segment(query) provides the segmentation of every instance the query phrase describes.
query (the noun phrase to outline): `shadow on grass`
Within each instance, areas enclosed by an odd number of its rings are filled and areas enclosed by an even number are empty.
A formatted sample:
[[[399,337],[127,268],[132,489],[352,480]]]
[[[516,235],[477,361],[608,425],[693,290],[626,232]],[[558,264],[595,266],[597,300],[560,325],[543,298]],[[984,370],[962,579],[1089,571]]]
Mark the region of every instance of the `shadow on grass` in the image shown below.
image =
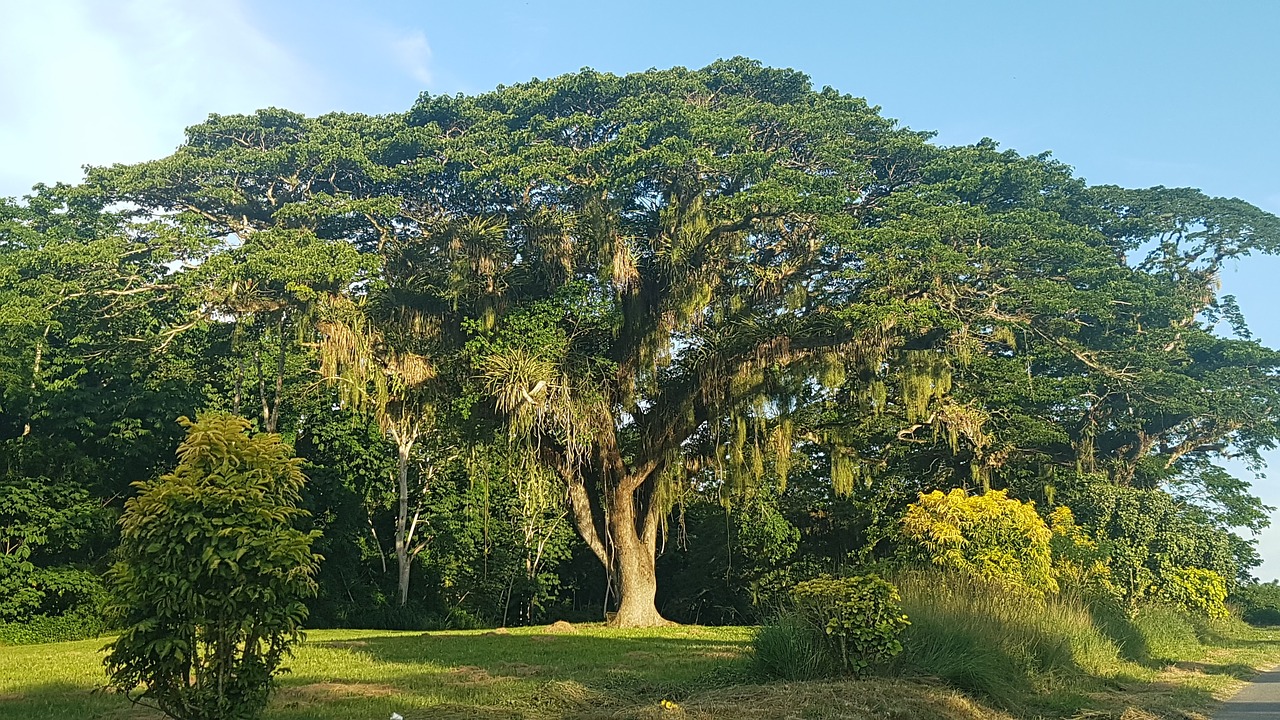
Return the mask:
[[[1280,639],[1242,638],[1226,634],[1211,626],[1204,624],[1196,624],[1195,629],[1196,635],[1203,644],[1226,648],[1239,649],[1264,649],[1280,647]]]
[[[640,633],[616,632],[587,627],[578,633],[550,634],[533,629],[516,630],[508,634],[451,632],[397,635],[374,632],[315,632],[288,664],[293,671],[282,676],[263,720],[318,720],[390,717],[393,712],[409,718],[504,720],[508,718],[550,718],[656,707],[660,699],[680,700],[696,692],[746,681],[748,631],[709,630],[691,627]],[[90,692],[100,680],[100,658],[60,646],[49,646],[49,650],[68,654],[60,667],[75,678],[55,678],[17,672],[0,695],[0,720],[65,717],[80,720],[157,720],[160,714],[134,706],[118,695]]]
[[[1241,637],[1203,620],[1192,618],[1158,607],[1147,612],[1161,614],[1154,623],[1149,620],[1145,629],[1116,609],[1103,606],[1092,606],[1089,611],[1098,629],[1116,645],[1123,659],[1156,670],[1170,665],[1180,666],[1177,661],[1188,653],[1207,647],[1236,650],[1280,651],[1280,638],[1257,638]],[[1241,679],[1251,676],[1247,673]]]
[[[1229,663],[1221,664],[1185,661],[1179,661],[1171,664],[1170,666],[1184,671],[1201,673],[1207,675],[1225,675],[1240,680],[1252,680],[1259,675],[1257,670],[1244,663]],[[1259,681],[1268,682],[1276,682],[1276,680],[1263,676],[1255,678]]]
[[[1151,650],[1146,639],[1134,624],[1118,609],[1099,604],[1088,606],[1089,613],[1099,631],[1115,643],[1121,658],[1148,667],[1155,667],[1159,664],[1153,659]]]
[[[0,720],[30,720],[34,718],[74,718],[81,720],[162,720],[165,716],[157,711],[135,706],[120,695],[93,690],[83,685],[64,682],[53,682],[23,687],[13,692],[0,693]]]
[[[343,708],[359,707],[363,714],[429,710],[431,717],[516,718],[530,713],[553,716],[599,708],[654,703],[664,699],[678,701],[700,691],[748,681],[747,639],[725,639],[723,635],[695,628],[663,630],[664,636],[631,636],[595,630],[590,634],[544,634],[522,630],[508,634],[439,632],[398,636],[370,635],[308,641],[292,674],[284,676],[268,717],[316,717],[322,707],[326,717],[344,717]]]

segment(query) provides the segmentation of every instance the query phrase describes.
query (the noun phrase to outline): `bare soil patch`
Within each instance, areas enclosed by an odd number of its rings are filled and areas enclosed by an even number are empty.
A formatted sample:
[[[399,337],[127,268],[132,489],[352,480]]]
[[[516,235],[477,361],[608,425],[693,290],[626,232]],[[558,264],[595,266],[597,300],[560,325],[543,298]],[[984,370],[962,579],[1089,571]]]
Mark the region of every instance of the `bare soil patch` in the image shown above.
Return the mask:
[[[393,695],[400,691],[390,685],[362,683],[324,682],[298,686],[280,688],[277,694],[278,699],[283,702],[321,703],[340,699],[358,697],[383,697]]]

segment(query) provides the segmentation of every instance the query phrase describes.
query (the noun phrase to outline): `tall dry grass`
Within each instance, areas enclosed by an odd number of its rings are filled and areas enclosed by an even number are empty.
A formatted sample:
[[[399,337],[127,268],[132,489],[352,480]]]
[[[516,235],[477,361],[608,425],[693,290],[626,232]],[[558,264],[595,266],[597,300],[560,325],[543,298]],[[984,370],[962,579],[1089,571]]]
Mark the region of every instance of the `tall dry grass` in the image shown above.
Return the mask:
[[[897,661],[898,668],[937,677],[958,688],[984,695],[1006,706],[1016,706],[1029,694],[1043,694],[1083,676],[1105,678],[1114,676],[1125,664],[1119,644],[1099,627],[1086,602],[1066,595],[1039,596],[956,574],[933,570],[902,571],[891,579],[900,589],[903,607],[911,622],[903,640],[904,651]]]

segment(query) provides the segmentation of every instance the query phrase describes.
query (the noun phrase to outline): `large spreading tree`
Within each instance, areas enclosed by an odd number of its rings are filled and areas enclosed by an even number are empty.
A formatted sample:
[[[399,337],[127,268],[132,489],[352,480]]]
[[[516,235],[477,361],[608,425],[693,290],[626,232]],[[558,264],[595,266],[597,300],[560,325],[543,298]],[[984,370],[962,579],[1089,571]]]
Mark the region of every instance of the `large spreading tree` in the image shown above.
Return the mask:
[[[442,194],[468,214],[493,218],[507,229],[487,260],[496,270],[470,349],[484,388],[528,450],[563,477],[577,529],[617,585],[617,626],[657,625],[655,558],[665,519],[681,489],[705,466],[745,478],[777,449],[789,457],[790,441],[774,421],[829,354],[877,355],[889,341],[886,315],[842,312],[838,298],[857,289],[843,287],[838,269],[856,254],[861,215],[911,177],[896,170],[923,147],[923,136],[896,128],[859,99],[812,89],[806,76],[733,60],[698,71],[675,70],[620,77],[588,72],[469,98],[422,98],[407,122],[445,140]],[[722,436],[721,418],[734,418]]]
[[[1186,190],[1090,187],[1053,159],[998,152],[992,143],[945,149],[887,119],[860,99],[812,86],[806,75],[735,58],[700,70],[672,69],[619,77],[590,71],[469,96],[424,96],[406,113],[377,117],[343,114],[309,118],[278,110],[209,119],[168,159],[95,171],[93,190],[188,243],[194,258],[179,282],[206,325],[237,327],[225,369],[237,413],[251,404],[264,430],[282,426],[293,369],[308,364],[321,375],[300,393],[338,387],[338,399],[376,421],[395,447],[400,603],[409,598],[409,567],[422,546],[410,500],[450,447],[505,435],[512,469],[558,477],[574,525],[609,577],[619,626],[658,625],[656,560],[672,507],[691,492],[733,492],[770,480],[784,486],[792,463],[819,465],[838,494],[887,478],[900,489],[992,485],[1048,500],[1067,477],[1202,496],[1219,508],[1217,523],[1258,525],[1260,505],[1213,463],[1235,453],[1254,459],[1275,441],[1276,354],[1249,338],[1232,300],[1216,296],[1223,261],[1276,248],[1277,220],[1251,206]],[[1233,336],[1214,331],[1217,320],[1228,320]]]

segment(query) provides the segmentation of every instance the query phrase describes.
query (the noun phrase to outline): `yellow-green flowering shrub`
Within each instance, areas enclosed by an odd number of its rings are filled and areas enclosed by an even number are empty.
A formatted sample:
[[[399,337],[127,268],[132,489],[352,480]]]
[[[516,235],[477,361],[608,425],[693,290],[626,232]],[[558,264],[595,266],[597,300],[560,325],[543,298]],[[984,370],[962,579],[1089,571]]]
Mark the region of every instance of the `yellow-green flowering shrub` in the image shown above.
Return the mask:
[[[1217,572],[1205,569],[1185,566],[1166,573],[1157,594],[1159,598],[1195,614],[1221,619],[1230,616],[1226,605],[1227,591],[1225,578]]]
[[[917,502],[909,505],[902,522],[904,537],[915,544],[933,564],[972,575],[1010,587],[1029,590],[1037,593],[1056,592],[1058,587],[1052,567],[1051,530],[1037,513],[1032,503],[1009,498],[1004,490],[990,491],[981,495],[970,495],[961,488],[945,493],[938,491],[920,494]]]
[[[1106,552],[1075,520],[1073,513],[1064,505],[1060,505],[1049,514],[1047,521],[1051,534],[1052,563],[1055,576],[1062,589],[1072,588],[1109,597],[1118,597],[1120,592],[1113,582]]]

